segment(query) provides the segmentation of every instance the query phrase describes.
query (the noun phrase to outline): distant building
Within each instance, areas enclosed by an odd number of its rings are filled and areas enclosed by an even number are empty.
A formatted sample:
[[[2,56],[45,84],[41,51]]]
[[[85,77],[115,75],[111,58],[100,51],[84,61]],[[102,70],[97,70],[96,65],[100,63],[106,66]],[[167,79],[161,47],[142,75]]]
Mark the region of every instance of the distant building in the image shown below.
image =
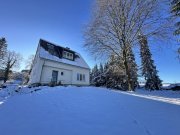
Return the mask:
[[[55,83],[60,83],[66,85],[89,85],[89,77],[90,69],[88,65],[85,61],[80,54],[68,48],[63,47],[50,42],[45,40],[40,39],[38,47],[36,53],[35,58],[33,62],[33,66],[31,71],[30,76],[29,84],[34,84],[39,83],[44,84],[48,84],[52,82]]]
[[[4,77],[0,77],[0,84],[1,86],[4,82]]]
[[[29,70],[22,70],[21,73],[29,73],[31,71]]]

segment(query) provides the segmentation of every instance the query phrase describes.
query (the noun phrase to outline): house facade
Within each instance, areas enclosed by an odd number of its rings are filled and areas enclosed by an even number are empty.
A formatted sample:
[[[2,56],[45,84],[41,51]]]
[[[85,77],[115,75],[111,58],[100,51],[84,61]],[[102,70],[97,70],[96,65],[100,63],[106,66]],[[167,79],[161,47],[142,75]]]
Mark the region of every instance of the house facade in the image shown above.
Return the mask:
[[[29,84],[34,84],[38,83],[43,84],[56,83],[56,84],[60,83],[66,85],[79,85],[77,86],[85,85],[89,85],[89,77],[90,69],[88,65],[79,53],[75,52],[68,48],[60,46],[45,40],[41,39],[40,39],[36,53],[33,63],[33,65],[30,76]]]

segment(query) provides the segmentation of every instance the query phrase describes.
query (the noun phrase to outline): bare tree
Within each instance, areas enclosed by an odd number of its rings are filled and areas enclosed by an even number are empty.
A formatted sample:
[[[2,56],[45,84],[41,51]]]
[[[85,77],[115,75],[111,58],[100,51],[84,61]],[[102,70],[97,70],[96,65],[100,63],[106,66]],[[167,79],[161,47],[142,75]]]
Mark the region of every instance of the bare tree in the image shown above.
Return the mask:
[[[19,68],[21,60],[22,60],[22,56],[20,54],[13,51],[7,51],[7,52],[2,63],[2,65],[1,65],[4,70],[4,82],[6,82],[8,80],[10,71],[14,68]]]
[[[35,56],[34,55],[30,55],[26,61],[26,67],[25,68],[29,70],[31,70],[33,65],[33,61]]]
[[[30,55],[25,62],[26,67],[25,65],[25,67],[27,71],[28,72],[24,72],[23,75],[24,81],[23,79],[24,84],[27,84],[29,81],[30,75],[33,65],[34,58],[35,56],[34,55]]]
[[[133,84],[131,83],[132,77],[130,73],[131,69],[128,62],[128,51],[132,49],[132,47],[138,44],[138,35],[142,33],[149,38],[149,36],[164,37],[166,34],[166,30],[168,30],[169,26],[167,27],[169,20],[163,18],[161,14],[158,14],[157,9],[159,4],[158,0],[96,0],[96,7],[92,20],[89,24],[84,34],[85,40],[85,47],[89,50],[91,54],[98,58],[103,56],[108,57],[112,54],[114,54],[123,60],[123,63],[125,68],[125,72],[127,77],[128,87],[129,90],[134,90]]]
[[[180,1],[178,0],[172,0],[171,5],[172,5],[171,8],[171,12],[172,12],[174,17],[178,17],[176,18],[179,19],[180,13]],[[174,33],[176,35],[180,35],[180,22],[178,19],[175,25],[177,28]]]

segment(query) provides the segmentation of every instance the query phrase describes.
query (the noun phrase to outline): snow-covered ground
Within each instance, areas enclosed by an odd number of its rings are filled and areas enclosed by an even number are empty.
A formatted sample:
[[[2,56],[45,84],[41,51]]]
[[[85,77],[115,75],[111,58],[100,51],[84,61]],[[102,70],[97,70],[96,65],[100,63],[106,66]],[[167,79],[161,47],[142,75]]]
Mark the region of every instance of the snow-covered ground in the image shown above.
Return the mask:
[[[5,89],[0,91],[0,134],[5,135],[180,135],[180,105],[173,102],[168,102],[161,100],[157,101],[151,97],[173,99],[180,100],[180,93],[171,91],[160,91],[150,92],[139,90],[136,92],[121,92],[112,90],[108,90],[104,88],[86,87],[56,87],[52,88],[48,87],[41,87],[39,88],[34,88],[30,89],[28,88],[16,89],[19,93],[13,91],[14,88]]]
[[[131,95],[143,98],[154,100],[164,102],[173,104],[178,105],[180,105],[180,91],[163,90],[154,91],[150,91],[144,90],[140,89],[142,90],[137,90],[134,92],[120,92],[122,93]]]

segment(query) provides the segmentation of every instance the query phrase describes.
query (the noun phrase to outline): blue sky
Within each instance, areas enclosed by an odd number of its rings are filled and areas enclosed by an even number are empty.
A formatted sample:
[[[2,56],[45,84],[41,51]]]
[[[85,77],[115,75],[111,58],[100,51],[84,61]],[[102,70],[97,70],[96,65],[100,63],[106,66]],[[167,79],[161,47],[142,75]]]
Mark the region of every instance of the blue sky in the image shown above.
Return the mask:
[[[76,51],[81,53],[87,62],[91,67],[96,63],[92,56],[89,55],[87,51],[83,48],[84,39],[83,41],[83,31],[91,16],[91,11],[93,3],[93,0],[0,0],[1,6],[0,11],[1,15],[0,28],[0,37],[3,36],[8,40],[8,48],[22,54],[25,60],[28,56],[35,53],[39,39],[42,38],[58,44],[63,46],[67,46]],[[152,50],[153,54],[153,58],[158,68],[160,77],[166,82],[180,82],[180,62],[176,58],[176,48],[175,43],[161,45],[157,46]]]

